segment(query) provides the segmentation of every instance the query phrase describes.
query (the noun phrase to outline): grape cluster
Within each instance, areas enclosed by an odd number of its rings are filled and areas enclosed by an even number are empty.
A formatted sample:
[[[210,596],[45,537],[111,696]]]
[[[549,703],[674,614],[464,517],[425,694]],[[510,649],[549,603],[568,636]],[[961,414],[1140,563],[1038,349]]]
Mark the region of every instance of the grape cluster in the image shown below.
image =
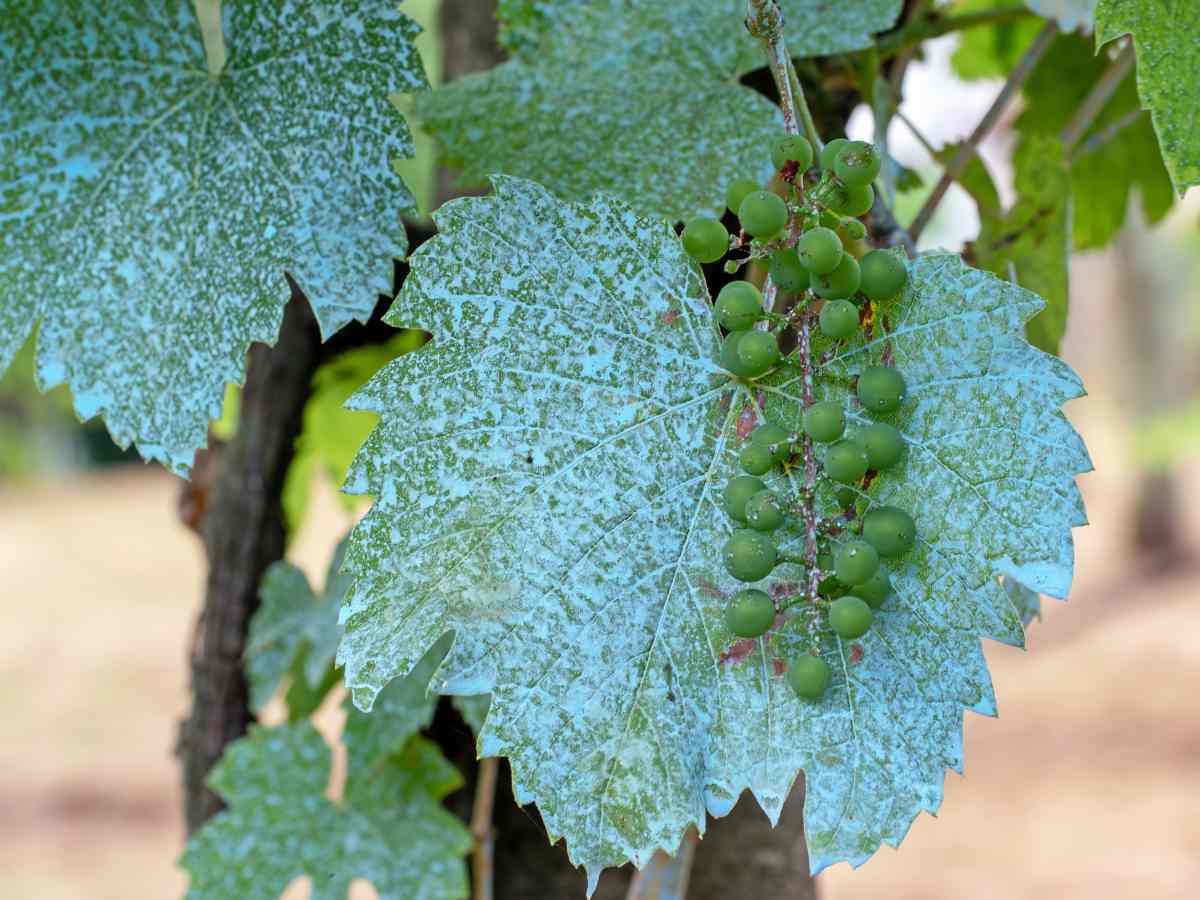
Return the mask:
[[[721,552],[728,573],[747,586],[731,598],[725,612],[727,628],[740,638],[760,638],[793,609],[808,609],[818,629],[827,628],[846,641],[864,636],[892,589],[887,563],[905,555],[914,544],[916,529],[912,518],[900,508],[860,503],[876,474],[899,465],[905,454],[905,439],[894,425],[874,418],[898,412],[904,404],[907,388],[903,374],[883,360],[858,372],[854,410],[835,400],[814,401],[804,409],[796,432],[768,422],[755,427],[737,458],[743,472],[727,481],[722,505],[736,526]],[[787,134],[770,147],[784,195],[766,190],[747,178],[729,184],[725,203],[740,221],[741,233],[734,239],[716,218],[690,220],[681,235],[686,251],[699,262],[713,263],[740,249],[749,253],[724,265],[731,274],[749,260],[762,261],[777,289],[797,298],[785,316],[763,308],[763,293],[748,280],[733,281],[721,289],[715,301],[715,318],[725,333],[718,364],[737,379],[757,379],[780,367],[806,363],[781,352],[779,338],[799,322],[812,322],[835,350],[857,334],[874,304],[897,298],[907,283],[907,267],[899,257],[884,250],[853,251],[867,231],[857,218],[871,209],[881,158],[872,144],[838,138],[825,146],[815,160],[812,145],[802,137]],[[831,486],[842,513],[830,520],[818,519],[809,506],[810,522],[801,521],[817,485],[808,484],[794,500],[771,490],[762,479],[774,470],[803,466],[806,459],[818,479]],[[790,660],[787,678],[798,697],[820,699],[831,679],[828,665],[813,651]],[[817,589],[780,599],[753,585],[787,564],[803,566]],[[776,538],[790,529],[804,532],[808,556],[801,558],[781,554]]]

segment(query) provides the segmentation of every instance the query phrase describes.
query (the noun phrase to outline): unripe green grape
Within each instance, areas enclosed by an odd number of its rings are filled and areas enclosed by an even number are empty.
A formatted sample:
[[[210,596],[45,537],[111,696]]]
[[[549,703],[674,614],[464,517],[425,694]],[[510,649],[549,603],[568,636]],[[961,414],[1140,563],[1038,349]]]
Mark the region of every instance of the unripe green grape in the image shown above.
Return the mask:
[[[829,443],[841,437],[844,431],[845,421],[843,407],[839,401],[821,401],[807,408],[803,415],[803,427],[806,434],[814,441],[820,443]]]
[[[745,371],[745,377],[755,378],[769,371],[778,363],[780,356],[777,337],[774,333],[763,331],[750,331],[744,333],[737,345],[736,352],[739,363]]]
[[[867,231],[866,226],[861,222],[856,219],[847,219],[842,224],[848,238],[856,241],[865,239]],[[860,267],[861,269],[863,260],[860,260]]]
[[[756,638],[766,633],[774,623],[776,611],[773,601],[768,594],[758,589],[748,588],[740,591],[732,597],[725,611],[725,622],[730,631],[742,638]]]
[[[799,698],[807,700],[816,700],[822,697],[830,682],[831,676],[829,667],[819,656],[803,655],[791,660],[787,674],[788,683]]]
[[[778,463],[782,462],[790,456],[792,451],[790,440],[791,435],[781,427],[770,423],[764,423],[755,428],[750,437],[750,442],[755,445],[765,447],[772,455],[774,462]]]
[[[882,471],[895,465],[902,457],[905,446],[904,438],[897,429],[887,423],[875,422],[859,430],[855,436],[855,440],[866,452],[871,470]]]
[[[723,493],[723,503],[726,513],[733,519],[740,522],[746,522],[745,507],[748,500],[757,493],[767,488],[759,478],[746,475],[732,477],[727,483]]]
[[[682,241],[685,251],[694,259],[702,263],[714,262],[724,256],[729,247],[729,236],[724,226],[716,219],[705,217],[697,217],[688,222],[682,233]]]
[[[776,170],[782,170],[788,162],[796,162],[798,172],[803,172],[809,168],[813,159],[813,147],[804,137],[797,135],[785,135],[776,139],[772,146],[771,157]]]
[[[886,569],[881,564],[871,578],[855,587],[855,595],[860,597],[874,610],[879,609],[890,595],[892,590],[890,578]]]
[[[790,293],[800,293],[809,287],[810,278],[809,271],[801,264],[797,251],[793,248],[783,248],[773,251],[770,257],[769,268],[770,277],[780,290]]]
[[[727,571],[735,578],[744,582],[755,582],[765,577],[774,569],[777,559],[777,548],[772,539],[766,534],[750,529],[737,529],[723,546],[722,556]]]
[[[840,299],[850,297],[857,291],[860,281],[860,272],[858,262],[852,255],[845,253],[836,268],[830,272],[814,276],[810,287],[817,296],[827,299]]]
[[[740,377],[748,377],[748,372],[742,364],[737,354],[738,345],[742,337],[750,333],[749,331],[732,331],[725,338],[722,344],[719,360],[721,367],[733,374]]]
[[[870,606],[858,596],[846,595],[835,600],[831,603],[828,617],[830,626],[842,639],[852,640],[860,637],[870,629],[874,617]]]
[[[736,216],[743,201],[747,195],[760,189],[760,184],[752,179],[746,178],[737,178],[728,185],[725,196],[727,209]]]
[[[915,523],[909,514],[896,507],[884,506],[869,511],[863,518],[863,538],[873,546],[883,558],[892,558],[902,556],[912,547],[915,540]]]
[[[820,553],[817,559],[817,566],[821,571],[829,574],[824,575],[818,584],[818,595],[830,598],[841,596],[848,592],[848,588],[837,579],[833,572],[834,565],[832,555],[828,553]]]
[[[844,340],[855,334],[859,326],[859,312],[857,307],[846,299],[828,300],[823,306],[819,315],[819,323],[822,334],[834,340]]]
[[[819,160],[821,168],[826,171],[830,171],[834,169],[835,162],[842,149],[851,142],[845,138],[836,138],[825,145],[820,154]]]
[[[828,228],[836,232],[842,225],[842,221],[839,215],[828,209],[823,209],[818,216],[818,221],[820,226]]]
[[[863,370],[858,379],[857,391],[858,397],[864,408],[872,412],[885,413],[897,410],[906,397],[906,384],[902,375],[893,368],[882,366],[870,366]]]
[[[747,502],[745,508],[746,519],[750,527],[758,531],[769,532],[776,530],[784,523],[785,516],[778,497],[769,490],[763,490],[751,497]]]
[[[862,584],[870,579],[879,568],[879,554],[870,543],[862,540],[854,539],[842,543],[835,552],[834,557],[835,574],[839,581],[852,587]]]
[[[833,172],[843,184],[850,186],[869,185],[878,176],[882,161],[879,151],[869,143],[861,141],[850,141],[839,151],[833,164]]]
[[[844,510],[849,508],[855,504],[857,497],[857,493],[851,488],[847,486],[836,489],[835,500],[839,507]]]
[[[861,290],[870,299],[876,301],[888,300],[898,295],[907,282],[908,276],[905,263],[894,254],[883,250],[872,250],[863,256],[860,263],[862,275]]]
[[[720,325],[728,331],[744,331],[750,329],[763,315],[762,296],[757,287],[748,281],[738,280],[726,284],[718,294],[715,306],[716,316]]]
[[[849,186],[845,186],[842,199],[835,207],[837,212],[846,216],[861,216],[870,210],[873,204],[875,195],[873,187],[869,184]]]
[[[778,195],[759,189],[747,195],[739,206],[738,215],[742,228],[752,237],[766,239],[773,236],[787,224],[788,210],[785,202]]]
[[[823,226],[819,226],[804,233],[797,242],[795,249],[802,265],[812,273],[819,274],[830,272],[837,268],[844,255],[841,242],[836,232]]]
[[[765,474],[776,464],[768,446],[748,442],[739,453],[739,464],[742,469],[751,475],[757,476]]]
[[[733,275],[737,273],[741,264],[736,260],[730,260],[726,261],[723,265],[723,271],[727,274]]]
[[[865,474],[869,466],[865,452],[853,441],[844,439],[832,444],[827,450],[824,462],[824,473],[833,481],[847,484],[859,481]]]

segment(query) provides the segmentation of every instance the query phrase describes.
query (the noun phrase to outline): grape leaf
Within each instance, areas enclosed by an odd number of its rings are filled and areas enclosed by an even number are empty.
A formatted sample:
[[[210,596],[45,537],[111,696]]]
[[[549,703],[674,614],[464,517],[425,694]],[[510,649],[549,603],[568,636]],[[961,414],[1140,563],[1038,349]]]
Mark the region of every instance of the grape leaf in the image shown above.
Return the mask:
[[[461,776],[432,743],[413,735],[431,719],[433,703],[426,694],[427,681],[445,649],[445,643],[435,647],[407,678],[393,683],[380,695],[376,710],[370,717],[350,707],[342,739],[348,755],[348,773],[343,800],[335,804],[324,796],[331,774],[330,748],[307,720],[276,728],[253,727],[249,735],[230,746],[209,777],[209,785],[230,804],[190,840],[180,863],[191,874],[189,900],[274,900],[294,878],[307,874],[313,881],[313,900],[346,897],[351,880],[364,877],[374,885],[381,900],[458,900],[468,895],[462,857],[470,847],[469,835],[458,819],[441,807],[440,799],[461,786]]]
[[[725,185],[736,176],[748,176],[765,182],[770,175],[769,140],[783,129],[778,109],[763,96],[737,83],[739,54],[746,41],[713,39],[713,21],[744,31],[729,0],[684,11],[675,3],[642,2],[627,10],[615,0],[584,4],[570,3],[555,11],[555,26],[542,36],[535,50],[488,71],[470,75],[417,97],[413,111],[425,130],[438,137],[448,162],[463,169],[465,179],[477,183],[493,172],[534,177],[565,197],[582,197],[599,190],[619,194],[643,212],[677,220],[722,211]]]
[[[750,394],[716,369],[717,334],[702,281],[671,230],[606,197],[570,205],[530,182],[499,176],[492,196],[453,201],[437,213],[440,234],[412,255],[410,276],[388,317],[394,325],[419,325],[434,333],[430,345],[385,367],[350,403],[382,417],[350,471],[346,489],[378,498],[353,532],[346,564],[355,580],[341,618],[347,630],[338,654],[355,701],[362,708],[448,631],[456,636],[432,688],[447,694],[493,694],[479,742],[480,755],[509,757],[518,802],[537,802],[552,841],[565,835],[570,856],[595,880],[601,867],[648,860],[655,848],[675,849],[687,824],[727,813],[747,787],[774,821],[799,770],[807,771],[806,827],[814,872],[839,859],[861,864],[882,842],[899,843],[917,812],[939,807],[945,766],[961,767],[962,708],[993,714],[994,699],[978,638],[1022,642],[1021,622],[995,576],[1004,572],[1045,593],[1066,595],[1073,569],[1070,527],[1084,523],[1073,475],[1090,465],[1083,445],[1058,408],[1082,390],[1070,368],[1024,343],[1019,330],[1042,304],[1034,295],[942,253],[913,262],[910,288],[878,313],[892,321],[891,353],[908,378],[912,403],[895,422],[909,438],[908,462],[874,480],[866,503],[895,503],[913,512],[922,538],[892,576],[897,594],[880,612],[879,627],[855,644],[820,638],[836,682],[821,703],[800,703],[778,676],[807,637],[786,626],[760,642],[736,642],[723,622],[724,598],[735,588],[719,557],[730,526],[716,495],[736,467],[734,449],[756,414]],[[817,390],[845,398],[851,375],[882,352],[880,338],[859,342],[825,365]],[[767,417],[795,431],[800,419],[796,375],[774,375],[760,389]],[[787,564],[766,583],[776,592],[793,589],[798,570]],[[821,488],[822,513],[835,514],[832,491]]]
[[[1090,249],[1108,245],[1123,224],[1132,193],[1136,187],[1146,220],[1153,223],[1162,219],[1171,208],[1174,196],[1149,116],[1124,128],[1100,148],[1078,155],[1071,164],[1071,183],[1074,206],[1073,237],[1076,249]],[[1077,35],[1062,35],[1054,42],[1022,88],[1026,105],[1015,125],[1022,134],[1056,136],[1069,121],[1088,92],[1111,64],[1105,54],[1094,55],[1090,40]],[[1081,139],[1081,150],[1089,137],[1118,122],[1138,107],[1135,80],[1131,74],[1122,82]]]
[[[1063,31],[1071,31],[1081,28],[1091,31],[1093,24],[1093,14],[1097,0],[1025,0],[1026,5],[1044,18],[1055,20]]]
[[[1200,67],[1200,20],[1193,0],[1099,0],[1096,10],[1096,48],[1125,34],[1132,34],[1137,60],[1137,86],[1143,105],[1150,110],[1164,160],[1176,191],[1181,197],[1188,188],[1200,183],[1200,85],[1195,76]]]
[[[250,708],[257,714],[272,697],[286,676],[301,679],[312,692],[326,682],[328,673],[333,663],[342,632],[338,622],[339,611],[349,586],[349,577],[340,573],[347,545],[344,540],[337,547],[329,567],[324,589],[318,598],[303,572],[286,561],[276,561],[265,571],[259,592],[260,606],[251,619],[245,656],[245,667],[250,688]],[[322,695],[315,700],[318,706]]]
[[[82,4],[53,0],[0,0],[0,372],[39,320],[38,377],[43,389],[69,382],[81,418],[102,414],[115,441],[184,474],[206,439],[206,423],[219,414],[224,385],[242,379],[250,343],[274,340],[289,291],[284,272],[290,272],[310,299],[325,336],[353,318],[365,319],[390,281],[390,258],[406,251],[406,235],[396,212],[413,204],[411,194],[389,167],[389,157],[412,155],[411,135],[387,98],[388,90],[422,88],[426,83],[413,42],[418,27],[387,4],[343,0],[227,3],[223,6],[229,58],[220,78],[209,77],[197,22],[188,1]]]
[[[1052,137],[1034,136],[1022,140],[1014,155],[1016,202],[1006,213],[993,204],[994,188],[977,189],[979,183],[965,178],[963,184],[976,198],[981,221],[980,234],[970,245],[970,252],[977,265],[1004,278],[1014,274],[1018,284],[1039,294],[1045,301],[1045,308],[1029,321],[1026,330],[1030,342],[1049,353],[1056,353],[1066,328],[1069,296],[1068,280],[1071,237],[1072,202],[1070,178],[1060,143]]]
[[[1009,576],[1005,576],[1000,580],[1003,587],[1019,616],[1024,626],[1031,624],[1034,619],[1041,620],[1042,616],[1040,595]]]
[[[957,75],[965,80],[975,80],[987,78],[1005,78],[1013,69],[1045,23],[1031,16],[965,29],[958,33],[958,45],[951,57],[951,65]],[[994,0],[962,0],[954,5],[955,13],[974,13],[997,8]]]

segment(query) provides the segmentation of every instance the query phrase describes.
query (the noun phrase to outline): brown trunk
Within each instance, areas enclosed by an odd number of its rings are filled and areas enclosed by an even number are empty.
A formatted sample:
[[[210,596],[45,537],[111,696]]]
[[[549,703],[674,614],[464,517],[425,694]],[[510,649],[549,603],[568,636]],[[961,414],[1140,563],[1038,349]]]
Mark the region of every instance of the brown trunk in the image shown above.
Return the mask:
[[[205,598],[194,636],[191,662],[193,705],[189,718],[181,725],[178,751],[183,767],[186,824],[190,835],[223,806],[220,800],[203,782],[227,744],[244,734],[251,718],[242,661],[249,619],[258,605],[258,585],[265,569],[283,554],[285,534],[280,497],[320,350],[319,331],[307,300],[294,286],[276,346],[257,345],[251,350],[237,436],[223,452],[211,504],[202,525],[210,568]]]

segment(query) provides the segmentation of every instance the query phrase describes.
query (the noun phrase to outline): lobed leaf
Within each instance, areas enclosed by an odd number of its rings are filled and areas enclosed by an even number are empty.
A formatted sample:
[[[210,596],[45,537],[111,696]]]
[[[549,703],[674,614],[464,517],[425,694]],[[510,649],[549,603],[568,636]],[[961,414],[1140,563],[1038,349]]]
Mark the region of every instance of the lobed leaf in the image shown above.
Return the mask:
[[[912,511],[920,532],[919,546],[892,571],[896,592],[864,639],[844,643],[797,615],[759,641],[737,641],[723,623],[724,600],[737,587],[721,565],[720,549],[731,528],[718,497],[750,425],[761,416],[795,431],[802,413],[797,376],[776,373],[750,393],[714,366],[718,337],[702,281],[671,230],[606,197],[572,205],[529,182],[500,176],[492,196],[454,201],[437,214],[440,234],[413,255],[411,273],[388,319],[432,331],[431,344],[386,366],[350,403],[381,417],[351,469],[347,490],[375,495],[376,504],[352,534],[346,566],[356,579],[341,616],[347,632],[338,653],[355,701],[362,709],[449,631],[455,640],[432,685],[443,694],[492,694],[479,739],[480,755],[509,757],[518,803],[537,802],[552,841],[565,835],[570,856],[596,879],[600,869],[676,847],[686,826],[729,811],[747,788],[774,821],[800,770],[806,771],[806,827],[813,871],[842,859],[859,865],[883,842],[899,843],[917,812],[938,809],[945,767],[960,768],[962,710],[996,711],[979,637],[1021,643],[1021,621],[996,576],[1005,573],[1044,593],[1066,595],[1073,570],[1072,527],[1085,521],[1073,475],[1089,467],[1088,455],[1058,407],[1082,391],[1071,370],[1018,337],[1041,303],[1036,296],[943,254],[916,260],[905,295],[877,311],[891,335],[861,339],[825,363],[816,385],[823,396],[847,398],[854,374],[888,350],[909,380],[911,401],[894,421],[910,442],[905,464],[876,478],[861,504],[892,503]],[[786,659],[815,645],[837,673],[824,701],[802,704],[784,683]],[[764,583],[779,596],[795,591],[799,569],[785,564]],[[837,515],[830,490],[821,489],[822,514]]]
[[[289,293],[287,271],[310,299],[324,335],[371,313],[378,292],[390,286],[390,259],[407,250],[399,212],[414,204],[411,194],[390,168],[390,158],[413,155],[411,135],[387,99],[388,91],[421,89],[426,81],[413,43],[418,27],[388,3],[342,0],[226,3],[223,8],[229,60],[218,78],[208,74],[200,32],[189,1],[83,4],[52,0],[0,0],[0,372],[39,322],[38,379],[44,390],[68,382],[80,418],[102,414],[115,441],[184,474],[206,439],[206,422],[218,416],[225,384],[242,380],[249,345],[274,340]]]

